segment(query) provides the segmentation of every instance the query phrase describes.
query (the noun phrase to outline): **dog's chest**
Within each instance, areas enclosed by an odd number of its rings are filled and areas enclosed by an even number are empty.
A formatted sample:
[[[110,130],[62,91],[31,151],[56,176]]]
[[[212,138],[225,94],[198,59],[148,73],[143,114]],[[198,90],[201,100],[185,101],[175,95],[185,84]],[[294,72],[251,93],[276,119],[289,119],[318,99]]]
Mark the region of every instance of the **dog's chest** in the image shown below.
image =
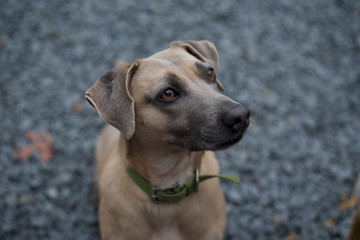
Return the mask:
[[[145,217],[152,231],[151,237],[148,239],[155,240],[183,240],[188,239],[184,231],[184,226],[186,226],[186,230],[191,232],[192,225],[190,219],[195,217],[191,212],[183,211],[178,211],[181,209],[186,209],[186,206],[182,206],[184,203],[180,203],[176,205],[168,204],[160,204],[155,206],[153,205],[149,208],[147,213]]]
[[[168,222],[164,222],[157,224],[154,230],[155,230],[151,238],[151,240],[168,240],[169,238],[170,235],[172,240],[173,238],[174,240],[179,239],[183,239],[180,235],[179,229],[172,224]]]

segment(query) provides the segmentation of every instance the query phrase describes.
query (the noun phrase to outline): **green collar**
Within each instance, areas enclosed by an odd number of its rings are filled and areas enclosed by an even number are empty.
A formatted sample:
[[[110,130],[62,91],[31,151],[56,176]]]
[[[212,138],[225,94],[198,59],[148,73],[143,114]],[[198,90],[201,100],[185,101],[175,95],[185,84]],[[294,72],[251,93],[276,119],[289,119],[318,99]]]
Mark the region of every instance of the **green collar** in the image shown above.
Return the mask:
[[[178,202],[187,196],[194,192],[197,192],[199,188],[199,183],[209,179],[217,177],[223,179],[236,183],[240,182],[239,178],[235,176],[226,174],[216,175],[203,175],[199,176],[201,165],[194,172],[187,180],[183,187],[177,186],[173,188],[161,189],[152,186],[150,182],[145,179],[134,169],[130,167],[127,168],[127,171],[130,177],[134,182],[137,186],[150,196],[154,203],[173,203]]]

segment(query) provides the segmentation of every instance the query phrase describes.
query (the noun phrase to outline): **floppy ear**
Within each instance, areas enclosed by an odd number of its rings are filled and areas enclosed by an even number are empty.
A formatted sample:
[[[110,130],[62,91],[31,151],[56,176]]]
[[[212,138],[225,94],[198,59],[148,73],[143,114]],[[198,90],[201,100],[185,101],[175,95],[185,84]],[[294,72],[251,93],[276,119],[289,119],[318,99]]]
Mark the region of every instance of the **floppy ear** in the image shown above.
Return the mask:
[[[138,67],[138,62],[132,63],[124,63],[112,70],[111,70],[101,77],[97,81],[92,87],[88,89],[85,95],[86,98],[89,102],[98,112],[101,117],[107,122],[119,130],[128,140],[133,136],[135,128],[135,117],[134,102],[130,95],[129,90],[130,81],[132,76]]]
[[[218,67],[219,59],[218,55],[217,50],[214,44],[209,41],[205,40],[201,40],[203,41],[196,41],[174,42],[170,44],[170,47],[183,47],[186,51],[194,56],[200,60],[207,63],[212,66],[215,70],[215,72],[218,72]],[[224,91],[224,88],[221,83],[217,79],[217,87],[220,91]]]

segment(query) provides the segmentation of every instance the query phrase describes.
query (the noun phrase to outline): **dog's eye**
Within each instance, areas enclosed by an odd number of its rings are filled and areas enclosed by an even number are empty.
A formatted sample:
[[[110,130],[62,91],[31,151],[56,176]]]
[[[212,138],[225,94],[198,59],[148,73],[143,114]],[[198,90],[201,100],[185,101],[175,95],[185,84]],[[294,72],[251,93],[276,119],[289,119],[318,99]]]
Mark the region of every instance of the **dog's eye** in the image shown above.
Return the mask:
[[[209,80],[214,80],[216,77],[214,69],[210,68],[207,72],[207,77],[208,75]]]
[[[172,89],[168,88],[170,89],[167,89],[163,91],[162,92],[159,97],[164,100],[171,100],[175,98],[179,95],[177,92]]]

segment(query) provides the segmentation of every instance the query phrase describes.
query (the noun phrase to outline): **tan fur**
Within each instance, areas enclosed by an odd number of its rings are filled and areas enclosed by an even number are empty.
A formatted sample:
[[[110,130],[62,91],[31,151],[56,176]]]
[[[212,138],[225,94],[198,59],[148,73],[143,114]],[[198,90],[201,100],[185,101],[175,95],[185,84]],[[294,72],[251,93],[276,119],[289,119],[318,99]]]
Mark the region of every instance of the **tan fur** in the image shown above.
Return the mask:
[[[169,48],[148,58],[129,63],[119,63],[117,67],[105,75],[86,93],[86,97],[104,119],[113,126],[107,125],[103,131],[96,148],[97,169],[96,178],[100,196],[99,217],[102,238],[108,240],[116,239],[141,240],[145,239],[202,240],[219,240],[223,238],[226,224],[225,200],[217,178],[202,182],[199,186],[199,192],[194,193],[177,203],[165,204],[156,204],[131,180],[126,171],[127,166],[132,167],[157,188],[164,189],[184,184],[201,162],[201,174],[219,174],[219,166],[213,152],[206,150],[224,148],[219,142],[239,141],[243,133],[237,134],[236,139],[230,133],[226,134],[222,126],[218,127],[219,115],[224,108],[221,104],[237,106],[241,105],[216,91],[224,89],[218,80],[210,81],[206,76],[206,71],[202,66],[210,66],[217,70],[218,60],[217,51],[212,43],[205,41],[188,43],[178,42],[171,44]],[[176,83],[186,90],[184,98],[175,105],[154,102],[150,96],[155,96],[162,89],[167,87],[172,76],[176,76]],[[199,121],[205,122],[201,126]],[[190,100],[185,99],[190,96]]]
[[[100,139],[99,144],[96,150],[98,170],[97,175],[100,192],[100,226],[103,239],[185,239],[222,239],[226,221],[225,206],[225,201],[220,189],[219,180],[217,179],[208,180],[200,184],[200,191],[195,193],[176,204],[164,204],[156,205],[135,185],[126,173],[126,159],[127,150],[130,148],[129,143],[115,128],[107,125]],[[202,174],[214,174],[218,173],[218,164],[212,152],[205,152],[202,158]],[[167,186],[173,177],[181,178],[181,170],[185,172],[191,173],[195,166],[192,160],[181,169],[174,169],[164,180],[154,178],[154,182],[158,182],[159,186]],[[109,139],[116,139],[115,143],[121,144],[113,144],[109,147],[103,143]],[[137,162],[142,158],[141,154],[137,153],[135,158],[130,159]],[[190,158],[194,157],[200,153],[190,153]],[[145,176],[149,176],[156,173],[149,171]]]

